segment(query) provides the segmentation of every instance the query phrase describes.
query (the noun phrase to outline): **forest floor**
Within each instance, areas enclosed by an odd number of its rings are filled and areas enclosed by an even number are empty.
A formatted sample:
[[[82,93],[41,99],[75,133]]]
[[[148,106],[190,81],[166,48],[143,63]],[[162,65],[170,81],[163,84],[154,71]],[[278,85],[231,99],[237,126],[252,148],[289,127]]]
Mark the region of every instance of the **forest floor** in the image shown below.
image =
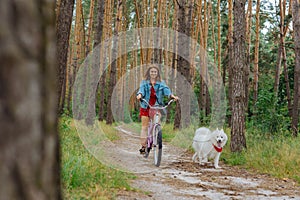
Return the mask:
[[[278,179],[266,174],[259,174],[234,166],[227,166],[222,162],[219,163],[221,169],[216,169],[211,166],[200,166],[198,163],[192,162],[192,152],[184,151],[163,142],[163,149],[162,162],[160,167],[153,166],[153,158],[151,152],[147,159],[138,153],[139,146],[139,134],[119,126],[120,139],[115,142],[120,152],[120,156],[113,159],[119,159],[126,167],[128,171],[134,173],[137,178],[131,181],[130,186],[136,189],[132,191],[123,190],[118,192],[116,199],[121,200],[154,200],[176,200],[205,199],[270,199],[276,199],[280,200],[287,199],[300,199],[300,188],[297,183],[289,179]]]

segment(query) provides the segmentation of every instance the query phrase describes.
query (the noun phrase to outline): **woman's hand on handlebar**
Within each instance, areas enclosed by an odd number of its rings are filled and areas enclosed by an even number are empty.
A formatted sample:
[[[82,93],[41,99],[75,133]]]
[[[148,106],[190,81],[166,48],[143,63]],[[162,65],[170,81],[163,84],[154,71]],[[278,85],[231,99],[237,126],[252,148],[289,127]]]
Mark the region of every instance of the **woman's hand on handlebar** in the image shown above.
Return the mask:
[[[172,94],[170,97],[176,101],[181,99],[179,97]]]
[[[139,93],[136,98],[138,99],[136,100],[141,100],[142,99],[142,95],[143,94]]]

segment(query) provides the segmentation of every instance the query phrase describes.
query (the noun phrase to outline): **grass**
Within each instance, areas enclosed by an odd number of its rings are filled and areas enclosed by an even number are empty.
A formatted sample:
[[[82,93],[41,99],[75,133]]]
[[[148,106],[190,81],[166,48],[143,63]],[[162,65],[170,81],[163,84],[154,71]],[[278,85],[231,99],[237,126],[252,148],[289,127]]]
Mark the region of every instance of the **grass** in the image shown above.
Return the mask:
[[[288,178],[296,180],[300,184],[300,147],[300,138],[295,138],[287,136],[278,136],[274,137],[268,136],[259,136],[253,137],[253,134],[247,137],[249,141],[249,146],[247,152],[243,152],[246,159],[246,163],[245,165],[247,168],[259,170],[258,172],[267,173],[279,178]]]
[[[261,133],[255,130],[249,130],[246,134],[247,149],[240,153],[234,153],[230,152],[230,136],[229,141],[225,148],[224,153],[223,152],[221,158],[226,164],[233,165],[238,165],[249,170],[254,171],[258,173],[268,174],[281,179],[292,179],[300,185],[300,155],[300,137],[294,138],[290,136],[286,136],[266,134]],[[230,130],[227,130],[227,135],[231,136],[230,135]]]
[[[63,186],[64,199],[114,199],[114,198],[119,190],[135,190],[127,183],[131,179],[135,179],[134,175],[118,171],[107,167],[103,165],[90,154],[84,147],[77,133],[73,123],[70,119],[63,118],[60,123],[60,139],[62,160],[61,175]],[[115,130],[113,127],[102,124],[101,127],[106,129],[106,130],[113,139],[116,139]]]

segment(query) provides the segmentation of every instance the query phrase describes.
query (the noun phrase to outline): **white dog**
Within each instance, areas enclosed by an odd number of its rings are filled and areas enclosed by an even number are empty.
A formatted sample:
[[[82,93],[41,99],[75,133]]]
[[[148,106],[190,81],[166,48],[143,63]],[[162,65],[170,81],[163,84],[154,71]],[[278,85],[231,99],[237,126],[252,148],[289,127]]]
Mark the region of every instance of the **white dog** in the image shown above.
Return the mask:
[[[220,168],[218,164],[221,152],[227,141],[227,136],[221,128],[221,130],[217,129],[215,131],[211,132],[208,128],[202,127],[198,129],[197,129],[194,137],[192,146],[195,152],[195,153],[192,158],[192,159],[195,163],[197,155],[198,155],[199,160],[199,164],[202,165],[208,162],[208,159],[214,159],[214,167],[216,168]]]

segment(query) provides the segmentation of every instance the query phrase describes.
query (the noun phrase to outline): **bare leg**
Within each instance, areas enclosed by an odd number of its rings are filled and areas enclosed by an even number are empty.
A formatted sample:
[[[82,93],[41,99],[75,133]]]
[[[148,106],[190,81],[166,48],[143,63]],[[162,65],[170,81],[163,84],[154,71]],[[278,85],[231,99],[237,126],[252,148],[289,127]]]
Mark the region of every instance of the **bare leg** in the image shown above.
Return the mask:
[[[141,118],[142,123],[142,127],[141,131],[140,140],[142,146],[145,147],[147,146],[147,137],[148,129],[149,117],[143,116]]]

